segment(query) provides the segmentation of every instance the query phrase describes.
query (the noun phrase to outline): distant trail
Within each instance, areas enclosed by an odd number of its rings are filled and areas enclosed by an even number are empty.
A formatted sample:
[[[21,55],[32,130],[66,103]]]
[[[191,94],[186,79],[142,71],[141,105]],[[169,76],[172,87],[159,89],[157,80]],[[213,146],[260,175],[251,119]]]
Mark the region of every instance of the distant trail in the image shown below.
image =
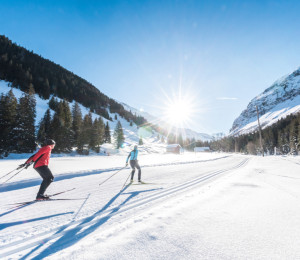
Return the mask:
[[[94,219],[85,223],[83,223],[91,217],[88,217],[72,222],[71,227],[77,224],[81,224],[79,228],[83,229],[92,225],[98,223],[103,219],[109,219],[112,217],[139,207],[151,202],[157,201],[161,199],[168,199],[170,195],[177,194],[181,192],[192,188],[216,177],[224,173],[236,170],[246,165],[246,163],[251,159],[246,158],[237,164],[228,168],[210,172],[206,173],[206,174],[189,181],[168,188],[150,195],[140,198],[134,200],[126,204],[105,210],[99,213],[99,215]],[[25,238],[21,240],[10,243],[0,247],[0,251],[6,250],[6,253],[0,253],[0,258],[5,257],[42,244],[42,243],[50,241],[56,238],[60,237],[74,229],[74,230],[78,228],[77,226],[70,228],[70,224],[66,224],[55,228],[49,231],[46,231],[31,237]],[[55,234],[51,233],[63,229],[68,227],[68,230]],[[74,240],[74,236],[67,239],[71,240],[70,241]],[[36,239],[38,240],[31,242],[29,242]],[[49,234],[51,236],[44,237]],[[132,216],[127,216],[128,219]],[[154,206],[158,204],[154,204]]]

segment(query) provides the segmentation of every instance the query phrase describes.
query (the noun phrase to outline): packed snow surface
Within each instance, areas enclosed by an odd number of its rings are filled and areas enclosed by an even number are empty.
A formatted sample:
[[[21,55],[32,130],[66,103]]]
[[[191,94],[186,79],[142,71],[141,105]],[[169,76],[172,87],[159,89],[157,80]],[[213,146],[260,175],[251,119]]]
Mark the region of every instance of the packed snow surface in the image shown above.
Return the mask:
[[[29,201],[35,198],[41,179],[35,170],[30,168],[21,172],[6,184],[1,186],[0,208],[0,259],[234,259],[300,259],[299,241],[300,237],[300,188],[300,159],[296,157],[259,157],[214,153],[186,153],[182,155],[163,154],[141,155],[138,160],[142,168],[142,179],[148,184],[138,184],[135,178],[133,185],[122,187],[130,173],[130,168],[125,166],[126,156],[103,156],[75,157],[68,156],[51,158],[49,166],[56,178],[46,193],[51,194],[66,190],[75,189],[52,198],[59,199],[75,199],[37,202],[18,207],[14,203]],[[0,160],[1,177],[25,161],[23,159]]]

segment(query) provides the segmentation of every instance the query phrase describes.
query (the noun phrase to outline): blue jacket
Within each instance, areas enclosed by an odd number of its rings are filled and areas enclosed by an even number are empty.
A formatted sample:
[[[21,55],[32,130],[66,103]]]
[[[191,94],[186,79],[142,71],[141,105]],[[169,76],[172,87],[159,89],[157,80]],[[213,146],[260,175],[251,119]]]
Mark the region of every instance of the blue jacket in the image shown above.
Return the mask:
[[[130,157],[130,160],[137,160],[138,152],[138,150],[134,150],[130,152],[127,158],[126,162],[127,164]]]

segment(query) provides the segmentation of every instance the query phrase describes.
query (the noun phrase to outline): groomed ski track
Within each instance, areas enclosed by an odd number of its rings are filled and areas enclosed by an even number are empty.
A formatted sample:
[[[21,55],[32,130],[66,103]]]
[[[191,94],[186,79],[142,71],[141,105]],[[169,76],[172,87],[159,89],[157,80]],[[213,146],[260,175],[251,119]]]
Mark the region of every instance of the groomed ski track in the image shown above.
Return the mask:
[[[26,237],[20,240],[14,241],[0,246],[0,258],[11,257],[18,255],[25,258],[35,254],[36,250],[45,245],[44,257],[61,250],[60,244],[71,245],[92,232],[100,232],[108,229],[111,227],[102,225],[116,218],[123,221],[130,219],[137,214],[140,214],[151,207],[155,207],[162,204],[167,203],[184,193],[184,194],[203,185],[207,185],[211,182],[217,180],[226,173],[235,172],[242,167],[245,166],[249,159],[244,157],[237,157],[231,161],[229,166],[225,167],[214,165],[215,170],[205,171],[179,184],[168,185],[161,183],[157,178],[154,185],[139,185],[135,191],[132,186],[127,186],[120,192],[116,194],[98,211],[88,216],[76,220],[77,216],[88,200],[89,196],[96,192],[101,192],[101,186],[98,191],[93,189],[90,194],[86,194],[86,200],[82,201],[79,210],[73,214],[76,215],[66,224],[60,225],[44,232],[40,232],[34,235]],[[171,164],[156,164],[151,166],[143,167],[157,170],[159,166],[177,166],[184,167],[184,165],[205,168],[205,162],[212,162],[216,160],[227,160],[232,156],[221,156],[218,158],[214,158],[210,160],[197,160],[186,162],[178,162]],[[114,190],[117,192],[121,183],[115,181],[106,186],[109,190]],[[122,198],[117,206],[112,207],[112,204],[119,198],[127,195],[126,199]],[[40,203],[61,203],[59,202],[45,201]],[[18,230],[19,233],[24,233],[26,230]],[[63,237],[61,242],[53,242],[53,240],[59,241]],[[16,233],[15,237],[20,237]],[[114,220],[113,223],[119,223]],[[149,193],[148,196],[143,194]]]

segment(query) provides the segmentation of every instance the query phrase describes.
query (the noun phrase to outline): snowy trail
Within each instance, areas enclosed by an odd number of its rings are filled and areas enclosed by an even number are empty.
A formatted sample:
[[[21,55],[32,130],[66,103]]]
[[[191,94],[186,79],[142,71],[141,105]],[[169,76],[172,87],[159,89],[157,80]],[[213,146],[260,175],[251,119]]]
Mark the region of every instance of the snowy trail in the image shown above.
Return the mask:
[[[271,239],[270,243],[275,247],[277,231],[283,232],[292,249],[284,248],[290,257],[298,254],[294,241],[300,237],[297,232],[291,230],[300,226],[300,221],[296,217],[300,210],[298,203],[300,196],[299,188],[300,178],[297,174],[299,167],[297,159],[276,157],[262,158],[237,155],[211,154],[204,154],[197,157],[174,157],[169,164],[164,156],[159,160],[155,156],[155,163],[142,164],[142,178],[149,184],[128,186],[119,191],[131,170],[122,171],[100,187],[98,184],[111,176],[114,171],[104,171],[99,174],[84,174],[76,163],[68,164],[58,174],[77,173],[81,176],[57,181],[50,186],[49,194],[72,188],[76,190],[57,196],[61,198],[84,198],[79,201],[51,201],[39,202],[11,212],[4,206],[10,203],[26,200],[34,195],[38,186],[25,187],[20,190],[13,190],[2,192],[0,218],[0,259],[140,259],[140,253],[146,259],[220,259],[241,259],[243,248],[253,249],[257,241]],[[247,244],[245,236],[254,236],[264,230],[265,225],[269,231],[260,239],[251,240],[251,247]],[[88,162],[89,171],[97,171],[99,159],[79,158]],[[282,231],[285,214],[281,208],[293,215]],[[249,260],[259,258],[255,250],[247,252]],[[33,177],[34,171],[26,176],[20,176],[19,184]],[[53,158],[53,165],[73,160]],[[113,158],[116,164],[122,164],[125,158],[117,156]],[[258,219],[262,216],[255,228],[251,219]],[[269,222],[277,228],[273,230],[269,230]],[[149,157],[143,157],[144,162],[151,161]],[[286,258],[282,257],[273,259],[297,259],[294,257]],[[229,228],[233,235],[226,237]],[[248,232],[243,232],[243,226],[247,227]],[[232,226],[232,218],[237,224]],[[273,254],[263,252],[268,256]],[[167,246],[172,249],[166,251]],[[240,241],[237,245],[237,236]],[[281,171],[289,168],[287,172]]]
[[[135,192],[124,202],[131,201],[127,203],[123,202],[123,206],[114,206],[113,202],[118,199],[119,199],[120,195],[125,195],[124,190],[113,197],[109,202],[104,210],[101,210],[93,216],[94,220],[89,222],[80,228],[91,225],[92,225],[100,220],[98,218],[106,214],[105,218],[110,218],[117,214],[121,214],[123,212],[134,209],[142,205],[188,188],[199,183],[215,176],[216,175],[232,169],[230,169],[217,172],[213,172],[179,185],[174,185],[166,189],[156,187],[145,190],[148,192],[154,192],[154,194],[142,196],[146,192],[138,191]],[[16,248],[8,252],[0,254],[1,257],[7,256],[13,253],[29,248],[42,242],[39,240],[23,247],[23,244],[47,235],[70,226],[70,224],[65,224],[44,232],[27,237],[14,233],[14,237],[22,237],[21,240],[12,242],[0,247],[0,252],[6,249],[9,249],[21,244],[20,248]],[[191,164],[203,163],[208,162],[212,162],[216,160],[229,158],[229,156],[220,156],[222,157],[213,158],[206,160],[197,160],[171,163],[164,163],[149,165],[142,168],[155,168],[163,166],[185,166]],[[73,219],[72,226],[83,222],[90,218],[90,216],[74,221],[75,217]],[[116,190],[117,186],[114,183],[109,185],[107,190],[111,192]],[[56,237],[64,235],[61,231],[59,234],[50,236],[49,241]],[[79,177],[91,178],[92,176],[81,174]],[[26,229],[27,228],[19,230],[20,233],[25,233]],[[56,203],[52,201],[41,202],[44,203]],[[155,184],[146,186],[156,186],[161,184]],[[28,207],[38,206],[36,205],[28,205]],[[137,189],[141,188],[140,186],[136,186]],[[155,191],[162,189],[162,191],[157,192]],[[136,196],[138,198],[132,201]],[[122,199],[119,203],[122,205]],[[41,228],[42,224],[37,226]],[[147,185],[143,185],[142,188],[143,188]],[[99,188],[96,189],[99,193]],[[133,184],[130,188],[135,186]],[[79,210],[76,214],[76,217],[78,214]],[[1,215],[0,216],[4,216],[5,213]],[[11,214],[11,211],[7,212]],[[84,214],[88,216],[88,213]]]

